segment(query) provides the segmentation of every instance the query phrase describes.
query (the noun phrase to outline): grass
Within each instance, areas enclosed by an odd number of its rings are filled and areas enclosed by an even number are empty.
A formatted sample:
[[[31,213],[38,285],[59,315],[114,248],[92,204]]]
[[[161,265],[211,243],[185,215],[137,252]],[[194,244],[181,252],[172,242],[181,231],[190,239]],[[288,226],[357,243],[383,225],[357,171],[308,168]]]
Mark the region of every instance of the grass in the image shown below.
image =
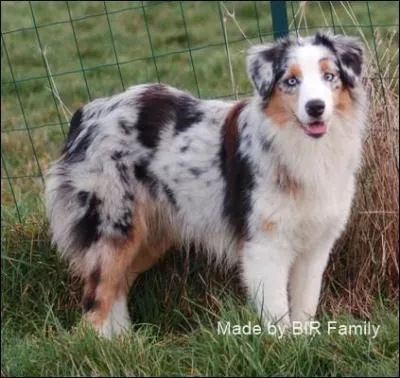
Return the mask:
[[[332,318],[321,313],[321,335],[309,336],[288,336],[280,340],[267,332],[263,335],[246,335],[238,336],[218,334],[218,322],[236,324],[261,324],[251,306],[240,293],[240,282],[233,280],[235,273],[216,270],[208,271],[203,263],[193,260],[185,270],[184,258],[169,255],[162,266],[144,274],[133,287],[130,310],[134,326],[127,336],[113,341],[102,340],[79,324],[80,284],[67,276],[64,265],[59,261],[50,246],[46,233],[46,224],[39,220],[32,224],[7,230],[10,239],[3,240],[2,275],[2,374],[6,376],[146,376],[171,375],[256,376],[271,375],[306,376],[337,375],[394,376],[398,373],[398,355],[399,329],[397,312],[387,312],[384,299],[379,302],[369,318],[356,318],[345,312]],[[369,323],[382,326],[376,338],[365,336],[344,336],[334,332],[328,334],[328,322],[333,320],[342,325]]]
[[[289,24],[306,34],[326,25],[334,25],[336,31],[360,35],[366,43],[367,54],[372,63],[367,66],[365,84],[371,99],[370,116],[371,130],[366,141],[364,162],[352,215],[346,232],[338,242],[327,270],[319,317],[324,331],[331,319],[347,324],[369,322],[382,326],[377,337],[328,335],[326,331],[314,337],[286,337],[282,341],[272,336],[217,336],[217,321],[244,324],[248,321],[259,322],[245,296],[236,272],[205,268],[204,259],[189,260],[185,254],[169,255],[162,264],[143,275],[133,287],[130,309],[134,327],[128,337],[110,342],[98,339],[79,324],[81,283],[68,276],[64,265],[50,246],[43,209],[43,184],[41,175],[58,155],[68,127],[68,115],[89,99],[114,94],[131,85],[159,80],[192,92],[202,98],[248,96],[252,91],[244,70],[244,54],[249,45],[272,39],[269,2],[143,2],[136,1],[96,2],[24,2],[2,1],[1,125],[2,159],[1,313],[2,345],[1,376],[27,375],[289,375],[308,376],[335,375],[398,376],[398,152],[393,141],[398,139],[398,2],[330,2],[288,2]]]

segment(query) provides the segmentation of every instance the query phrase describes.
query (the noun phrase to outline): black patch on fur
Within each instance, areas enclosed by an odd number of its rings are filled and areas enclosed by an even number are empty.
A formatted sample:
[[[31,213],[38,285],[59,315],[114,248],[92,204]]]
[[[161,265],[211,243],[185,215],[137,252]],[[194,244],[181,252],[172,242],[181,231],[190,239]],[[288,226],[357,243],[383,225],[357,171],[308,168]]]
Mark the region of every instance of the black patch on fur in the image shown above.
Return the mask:
[[[144,160],[134,165],[134,173],[137,180],[142,182],[149,190],[151,195],[155,198],[157,196],[158,184],[156,177],[148,171],[148,168],[149,162],[145,160]]]
[[[158,84],[152,86],[140,95],[138,99],[139,109],[137,125],[138,133],[138,139],[145,147],[154,148],[158,145],[160,137],[160,133],[164,126],[172,120],[173,115],[171,110],[174,106],[175,101],[175,97],[168,91],[164,85]]]
[[[93,297],[85,297],[83,300],[82,305],[83,311],[86,313],[90,311],[92,311],[96,309],[99,303],[100,302],[96,301]]]
[[[82,119],[82,115],[83,113],[82,108],[79,108],[73,115],[70,122],[70,126],[66,141],[63,148],[62,153],[65,153],[70,148],[77,137],[83,129],[82,122],[81,124]]]
[[[352,89],[354,86],[354,78],[346,73],[344,70],[340,69],[340,78],[342,82],[346,85],[350,86]]]
[[[220,162],[220,154],[217,154],[219,155],[214,158],[213,159],[211,162],[212,166],[219,166]]]
[[[100,268],[96,268],[90,275],[87,284],[86,292],[82,302],[83,311],[86,312],[92,311],[96,309],[99,304],[99,302],[95,300],[97,286],[99,285],[100,281]]]
[[[112,153],[111,158],[113,161],[117,161],[124,157],[128,156],[130,152],[118,150]]]
[[[187,145],[184,146],[180,148],[180,152],[184,153],[185,152],[188,150],[189,146]]]
[[[317,33],[315,36],[314,43],[312,44],[317,45],[322,45],[326,47],[336,54],[336,49],[332,40],[327,36],[323,34]]]
[[[128,168],[126,164],[120,161],[117,161],[116,164],[116,168],[119,174],[121,181],[127,185],[129,185],[130,182],[129,177],[130,179],[129,175]]]
[[[86,157],[86,152],[91,143],[92,143],[95,130],[97,128],[97,124],[93,124],[85,130],[83,130],[79,133],[85,132],[84,136],[73,146],[72,143],[69,148],[66,150],[65,161],[69,163],[77,163],[83,161]]]
[[[265,137],[266,138],[262,138],[261,142],[262,148],[264,152],[268,152],[271,148],[273,141],[274,138],[268,139]]]
[[[351,68],[358,77],[361,73],[361,71],[362,61],[361,56],[355,53],[349,52],[345,52],[340,56],[341,60],[345,66],[347,66]]]
[[[240,135],[235,136],[232,140],[226,141],[227,136],[226,132],[228,127],[237,127],[236,122],[242,108],[237,108],[238,114],[231,119],[227,118],[224,126],[221,131],[221,145],[219,155],[220,169],[225,182],[225,189],[223,209],[223,215],[227,218],[234,229],[236,234],[247,237],[249,232],[247,225],[249,215],[252,207],[251,198],[251,193],[255,183],[251,165],[247,157],[242,155],[239,150]],[[232,151],[227,150],[231,142],[233,146]]]
[[[132,131],[133,131],[134,125],[131,125],[129,124],[125,121],[124,120],[120,120],[119,123],[119,127],[125,136],[126,135],[131,135]]]
[[[142,181],[146,181],[148,178],[148,174],[147,170],[148,166],[148,161],[142,161],[136,164],[135,164],[134,168],[135,176],[138,180]]]
[[[123,151],[114,151],[112,155],[111,154],[111,159],[115,161],[116,161],[122,158],[123,153],[121,152]]]
[[[189,169],[190,173],[194,176],[197,177],[206,172],[204,170],[200,168],[193,167]]]
[[[251,201],[251,192],[254,186],[254,179],[250,164],[247,157],[243,156],[238,152],[229,164],[226,160],[226,156],[224,151],[221,147],[221,152],[220,156],[221,160],[221,171],[225,180],[225,191],[223,213],[228,218],[235,231],[240,235],[248,236],[247,222],[248,216],[251,211],[252,206]]]
[[[117,102],[110,106],[108,110],[110,112],[114,111],[120,104],[120,101],[117,101]]]
[[[202,121],[204,114],[198,108],[199,101],[198,100],[187,95],[177,96],[176,109],[176,121],[175,130],[176,134],[180,132],[184,131],[191,127],[192,124],[198,123]]]
[[[168,185],[164,184],[162,186],[165,193],[169,201],[172,205],[176,207],[177,206],[177,202],[176,201],[175,196],[172,190]]]
[[[130,210],[125,210],[122,216],[118,221],[113,223],[113,226],[115,230],[116,230],[123,235],[127,236],[131,231],[132,229],[132,214]]]
[[[248,134],[243,137],[243,143],[245,147],[246,150],[249,150],[251,148],[251,144],[252,144],[251,138],[249,134]]]
[[[139,108],[137,125],[138,133],[138,139],[145,147],[154,148],[158,145],[160,138],[160,134],[163,128],[171,122],[175,122],[175,132],[184,131],[194,123],[200,122],[204,114],[198,110],[198,100],[187,95],[177,95],[169,91],[165,85],[157,84],[150,87],[139,96],[138,101]]]
[[[89,197],[89,192],[85,191],[80,191],[77,193],[77,197],[79,205],[82,207],[86,205],[88,197]]]
[[[273,84],[270,88],[272,92],[273,85],[280,80],[283,75],[285,71],[284,65],[285,67],[286,54],[287,50],[291,44],[290,40],[285,40],[273,48],[265,51],[264,50],[263,57],[266,61],[272,62],[273,68],[273,73],[274,77],[273,80]]]
[[[125,156],[129,154],[127,152],[119,151],[114,151],[112,155],[111,154],[111,159],[116,162],[116,168],[122,181],[126,184],[128,185],[130,181],[129,178],[129,174],[127,165],[123,162],[120,160]]]
[[[126,201],[133,202],[134,200],[134,195],[131,193],[127,191],[124,194],[123,199]]]
[[[99,208],[102,202],[96,195],[97,194],[93,193],[90,198],[89,203],[87,209],[85,213],[79,221],[74,225],[73,233],[75,236],[78,248],[83,249],[87,248],[99,239],[100,235],[99,227],[100,225],[100,210]]]

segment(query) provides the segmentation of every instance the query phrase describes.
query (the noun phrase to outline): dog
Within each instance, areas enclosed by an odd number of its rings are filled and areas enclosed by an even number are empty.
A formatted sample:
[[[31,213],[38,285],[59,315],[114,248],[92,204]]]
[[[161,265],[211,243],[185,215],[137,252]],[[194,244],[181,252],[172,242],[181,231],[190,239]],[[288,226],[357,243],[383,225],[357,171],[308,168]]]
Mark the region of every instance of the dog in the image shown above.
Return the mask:
[[[306,324],[315,317],[320,295],[322,277],[333,245],[345,228],[355,191],[356,175],[362,156],[362,142],[366,123],[367,103],[362,84],[363,46],[358,38],[319,32],[306,38],[287,36],[271,43],[250,47],[246,55],[247,73],[254,88],[254,95],[248,99],[235,101],[201,100],[185,92],[164,84],[154,83],[132,86],[121,94],[95,100],[77,110],[71,119],[69,132],[60,157],[48,170],[45,190],[46,204],[53,244],[68,262],[70,269],[84,280],[82,305],[85,319],[104,337],[118,335],[130,326],[127,302],[128,291],[138,275],[151,267],[174,245],[183,248],[191,244],[203,248],[223,264],[239,264],[245,285],[264,322],[277,322],[286,326],[296,321]]]

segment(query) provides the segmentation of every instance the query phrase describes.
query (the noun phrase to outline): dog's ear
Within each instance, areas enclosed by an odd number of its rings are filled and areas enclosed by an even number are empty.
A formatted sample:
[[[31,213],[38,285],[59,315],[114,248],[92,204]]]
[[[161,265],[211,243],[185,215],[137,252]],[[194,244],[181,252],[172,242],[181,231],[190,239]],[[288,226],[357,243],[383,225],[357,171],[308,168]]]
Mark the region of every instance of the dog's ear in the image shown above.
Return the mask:
[[[284,46],[282,43],[276,42],[272,44],[259,45],[253,46],[248,50],[246,64],[247,62],[247,73],[253,85],[257,92],[263,99],[267,99],[270,95],[275,84],[278,78],[279,73],[278,73],[284,50]]]
[[[363,64],[364,49],[361,40],[357,37],[353,37],[341,35],[334,35],[317,33],[315,40],[316,42],[324,45],[333,50],[338,60],[342,81],[347,84],[353,87],[355,82],[360,78],[362,72]]]
[[[354,85],[354,81],[360,78],[363,66],[363,46],[360,39],[355,37],[351,37],[339,35],[333,38],[335,48],[336,48],[338,58],[340,62],[342,71],[343,79],[345,81],[350,85]]]

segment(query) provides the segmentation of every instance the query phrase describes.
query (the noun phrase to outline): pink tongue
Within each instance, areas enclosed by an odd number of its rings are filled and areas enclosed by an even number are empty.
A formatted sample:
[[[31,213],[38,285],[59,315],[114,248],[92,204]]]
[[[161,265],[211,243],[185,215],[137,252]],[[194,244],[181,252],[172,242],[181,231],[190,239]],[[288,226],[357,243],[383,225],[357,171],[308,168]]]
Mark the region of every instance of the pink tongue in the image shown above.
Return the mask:
[[[307,134],[311,134],[312,135],[317,134],[321,134],[325,133],[327,129],[327,125],[325,123],[319,122],[315,122],[317,123],[310,124],[306,124],[303,126]]]

